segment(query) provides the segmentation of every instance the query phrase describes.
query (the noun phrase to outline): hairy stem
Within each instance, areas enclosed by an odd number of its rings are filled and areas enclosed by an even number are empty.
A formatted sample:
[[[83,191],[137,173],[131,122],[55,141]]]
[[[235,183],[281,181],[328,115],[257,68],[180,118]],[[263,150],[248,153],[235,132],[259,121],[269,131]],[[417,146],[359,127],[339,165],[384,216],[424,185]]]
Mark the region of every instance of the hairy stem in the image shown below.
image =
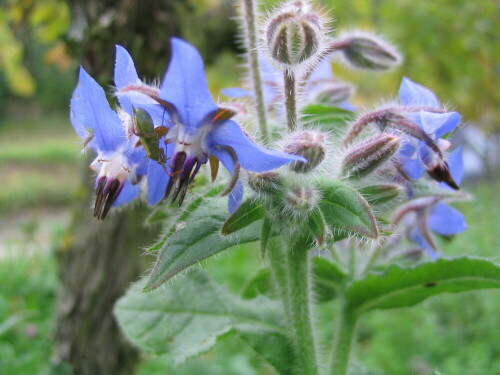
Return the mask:
[[[287,126],[290,132],[296,130],[298,121],[297,118],[296,95],[296,85],[295,72],[288,69],[284,71],[284,86],[285,102],[286,112]]]
[[[355,329],[357,320],[355,315],[354,315],[347,309],[343,300],[341,300],[341,304],[342,304],[337,317],[337,322],[335,336],[333,357],[331,369],[331,375],[346,375],[348,370],[350,354],[354,337]]]
[[[257,47],[257,41],[255,23],[256,25],[256,12],[255,5],[253,0],[243,0],[243,9],[244,13],[243,15],[245,31],[247,37],[250,71],[255,95],[257,112],[260,130],[263,140],[266,144],[269,140],[269,134],[267,125],[266,112],[262,87],[262,82],[259,65],[259,53]]]
[[[295,353],[295,361],[294,366],[296,374],[304,374],[313,375],[318,374],[317,344],[313,326],[310,265],[307,248],[303,241],[299,241],[292,246],[284,241],[279,242],[274,240],[269,245],[269,254],[273,276],[284,307],[288,328],[289,337],[293,345]]]

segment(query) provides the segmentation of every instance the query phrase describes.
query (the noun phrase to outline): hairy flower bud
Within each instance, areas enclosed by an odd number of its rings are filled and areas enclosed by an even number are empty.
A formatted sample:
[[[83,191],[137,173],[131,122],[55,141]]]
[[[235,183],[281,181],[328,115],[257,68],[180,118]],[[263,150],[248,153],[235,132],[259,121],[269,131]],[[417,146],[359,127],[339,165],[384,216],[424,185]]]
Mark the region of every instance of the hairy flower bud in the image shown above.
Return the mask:
[[[383,40],[376,36],[368,33],[363,33],[357,32],[350,35],[346,35],[341,39],[331,44],[337,46],[336,50],[342,53],[345,60],[351,67],[359,69],[376,70],[385,70],[393,68],[401,63],[401,57],[393,47]]]
[[[260,194],[269,194],[273,195],[279,192],[283,189],[284,184],[283,179],[281,175],[275,172],[256,173],[248,172],[248,184],[251,189]]]
[[[300,131],[290,134],[287,139],[284,140],[284,150],[286,153],[298,155],[305,157],[308,161],[307,163],[297,161],[290,164],[290,168],[297,173],[307,173],[311,171],[319,165],[324,160],[326,152],[326,138],[324,134],[318,131],[307,130],[309,131]]]
[[[370,138],[354,146],[346,155],[342,163],[343,172],[351,177],[358,178],[364,177],[372,172],[387,160],[399,149],[401,142],[400,138],[391,134],[381,134]]]
[[[318,102],[327,105],[334,106],[342,103],[346,101],[353,95],[354,91],[354,86],[348,83],[342,82],[332,82],[327,84],[326,84],[317,92],[315,97],[314,102]]]
[[[292,66],[300,64],[314,56],[319,51],[323,32],[323,22],[319,14],[313,11],[307,1],[301,0],[291,0],[283,5],[270,19],[267,25],[266,35],[269,52],[272,58],[278,62],[288,66]]]

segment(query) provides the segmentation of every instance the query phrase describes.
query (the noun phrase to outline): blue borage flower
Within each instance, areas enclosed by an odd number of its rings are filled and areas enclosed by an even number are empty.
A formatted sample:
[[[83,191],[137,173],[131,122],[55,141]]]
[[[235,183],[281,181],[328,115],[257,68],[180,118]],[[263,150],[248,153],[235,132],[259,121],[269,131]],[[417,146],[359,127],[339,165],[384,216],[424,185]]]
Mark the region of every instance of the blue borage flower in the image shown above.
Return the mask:
[[[450,142],[441,138],[456,129],[461,120],[461,116],[456,112],[447,112],[441,109],[440,103],[432,91],[414,82],[407,78],[403,78],[399,93],[399,100],[403,107],[403,111],[404,115],[421,128],[435,143],[442,153],[451,147]],[[458,185],[450,176],[448,164],[444,161],[440,155],[430,148],[428,143],[412,137],[408,137],[400,149],[399,158],[404,172],[410,179],[415,180],[420,178],[426,171],[435,179],[440,182],[444,182],[454,189],[458,189]]]
[[[94,211],[94,216],[99,219],[103,219],[111,207],[130,202],[139,194],[139,187],[137,183],[140,176],[146,173],[143,150],[133,148],[130,137],[126,130],[131,120],[130,116],[121,110],[117,113],[111,109],[102,88],[82,67],[79,74],[79,82],[72,96],[70,115],[72,124],[77,134],[83,139],[85,147],[90,146],[97,156],[90,167],[98,173],[95,185],[96,191],[96,199]]]
[[[433,237],[431,231],[439,235],[446,236],[450,236],[458,234],[468,228],[463,215],[458,211],[452,207],[442,202],[442,199],[438,197],[427,197],[414,200],[403,206],[395,213],[394,219],[395,223],[399,222],[405,215],[414,212],[416,217],[408,225],[408,236],[411,241],[415,243],[429,254],[434,259],[438,258],[440,250]],[[461,183],[463,176],[463,169],[462,148],[461,146],[451,152],[448,158],[449,166],[452,177],[457,184]],[[443,189],[451,189],[446,183],[439,183]]]
[[[239,178],[240,167],[251,172],[265,172],[282,166],[293,161],[306,161],[304,158],[265,148],[251,141],[238,124],[230,119],[235,113],[217,106],[212,99],[205,77],[203,61],[194,47],[179,38],[171,38],[172,59],[159,89],[146,85],[139,80],[130,55],[121,47],[117,48],[115,79],[117,87],[117,96],[124,107],[140,107],[149,112],[155,125],[168,127],[168,132],[162,139],[162,145],[169,161],[165,166],[150,160],[147,173],[148,189],[148,203],[154,204],[171,195],[174,202],[177,198],[181,204],[187,191],[188,184],[193,180],[201,165],[207,163],[210,158],[215,163],[221,162],[233,177],[225,193],[229,194],[229,211],[233,212],[240,204],[243,194],[243,185]]]

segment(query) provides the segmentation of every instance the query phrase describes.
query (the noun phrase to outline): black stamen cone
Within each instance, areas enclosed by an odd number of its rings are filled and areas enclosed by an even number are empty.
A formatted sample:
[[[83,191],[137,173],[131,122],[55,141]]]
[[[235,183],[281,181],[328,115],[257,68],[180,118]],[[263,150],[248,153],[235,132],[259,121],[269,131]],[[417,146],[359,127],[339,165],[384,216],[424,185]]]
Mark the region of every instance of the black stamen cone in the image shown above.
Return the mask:
[[[172,197],[171,202],[174,203],[179,197],[178,205],[181,206],[186,195],[189,183],[193,180],[201,165],[197,158],[191,159],[187,159],[187,156],[185,152],[179,152],[175,157],[172,168],[171,176],[166,189],[165,195],[165,199],[167,199],[172,191]]]
[[[96,199],[94,209],[94,217],[100,220],[104,220],[108,213],[113,203],[117,198],[122,189],[123,185],[120,181],[114,179],[110,181],[105,177],[101,177],[98,181],[96,189]]]
[[[435,180],[439,182],[443,182],[453,189],[455,190],[459,190],[459,187],[451,175],[447,162],[443,161],[443,162],[439,164],[431,170],[427,170],[428,174]]]

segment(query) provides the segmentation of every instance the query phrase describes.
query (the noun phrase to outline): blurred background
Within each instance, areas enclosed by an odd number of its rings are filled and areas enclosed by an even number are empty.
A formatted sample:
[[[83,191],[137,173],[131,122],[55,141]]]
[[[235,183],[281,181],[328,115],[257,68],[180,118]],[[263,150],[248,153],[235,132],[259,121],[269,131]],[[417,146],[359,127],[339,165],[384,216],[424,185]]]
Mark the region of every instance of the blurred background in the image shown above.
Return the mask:
[[[140,248],[152,243],[159,229],[141,227],[145,207],[137,207],[115,214],[100,228],[91,217],[88,163],[80,152],[80,142],[69,123],[69,99],[76,84],[77,68],[82,64],[105,88],[112,84],[115,44],[122,44],[132,53],[140,76],[151,80],[162,77],[168,61],[168,37],[179,35],[196,45],[206,60],[209,83],[215,98],[221,88],[238,85],[242,50],[234,35],[238,33],[234,0],[154,0],[139,2],[131,0],[0,0],[0,375],[72,374],[141,374],[273,374],[256,356],[231,337],[215,350],[174,370],[167,357],[140,355],[123,343],[112,320],[96,340],[95,335],[103,316],[110,313],[113,300],[143,272],[151,258],[140,257]],[[334,19],[333,32],[356,28],[376,31],[398,46],[406,61],[396,70],[382,75],[348,71],[334,62],[334,73],[358,85],[354,105],[368,106],[396,96],[403,75],[432,89],[440,99],[461,113],[465,121],[462,138],[468,143],[466,155],[467,188],[474,196],[474,201],[455,205],[464,213],[470,228],[454,241],[442,244],[446,253],[498,257],[499,200],[497,187],[500,123],[500,3],[490,0],[326,0],[318,1]],[[487,291],[432,299],[412,309],[374,313],[361,323],[357,356],[368,369],[396,375],[429,374],[438,369],[442,374],[500,375],[500,343],[498,336],[500,301],[496,293]],[[260,265],[259,254],[252,246],[245,246],[207,264],[206,269],[236,292]],[[130,228],[134,229],[129,251],[118,245],[118,239]],[[106,276],[96,287],[87,286],[97,271]],[[120,282],[108,280],[125,269],[127,274]],[[270,9],[276,1],[261,1],[263,9]],[[114,361],[92,356],[100,350]],[[107,255],[112,261],[98,261]]]

